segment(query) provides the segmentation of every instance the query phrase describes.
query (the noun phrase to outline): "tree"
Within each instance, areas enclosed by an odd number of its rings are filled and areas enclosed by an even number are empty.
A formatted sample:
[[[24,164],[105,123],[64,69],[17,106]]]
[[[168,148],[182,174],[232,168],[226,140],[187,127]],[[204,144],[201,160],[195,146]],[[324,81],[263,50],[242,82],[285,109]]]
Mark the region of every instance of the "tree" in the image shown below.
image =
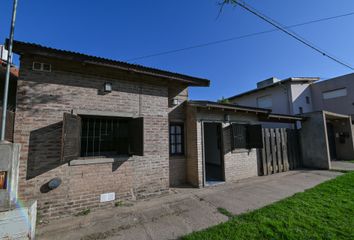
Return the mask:
[[[223,96],[222,97],[222,98],[217,100],[218,103],[223,103],[230,104],[230,103],[229,99],[228,99]]]

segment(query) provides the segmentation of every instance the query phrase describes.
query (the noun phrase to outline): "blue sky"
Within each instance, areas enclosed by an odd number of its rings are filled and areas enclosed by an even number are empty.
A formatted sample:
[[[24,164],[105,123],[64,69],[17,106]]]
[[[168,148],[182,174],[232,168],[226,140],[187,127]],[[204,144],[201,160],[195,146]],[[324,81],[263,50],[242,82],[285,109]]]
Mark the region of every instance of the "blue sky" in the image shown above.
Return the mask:
[[[271,29],[270,25],[240,8],[226,7],[218,19],[217,0],[102,0],[98,1],[74,0],[49,1],[45,0],[19,0],[18,15],[16,24],[15,39],[42,44],[47,46],[90,54],[125,61],[133,58],[251,33]],[[303,76],[316,76],[324,78],[350,73],[350,70],[331,61],[280,32],[266,34],[220,44],[162,56],[134,61],[139,64],[210,79],[211,88],[191,88],[190,98],[215,100],[223,96],[227,97],[253,88],[258,81],[274,76],[280,78]],[[284,25],[289,25],[347,13],[354,12],[354,0],[335,1],[331,0],[281,0],[249,0],[246,2]],[[342,18],[295,28],[293,30],[310,41],[348,63],[354,66],[354,15]],[[0,0],[0,38],[2,42],[8,35],[11,15],[12,0]]]

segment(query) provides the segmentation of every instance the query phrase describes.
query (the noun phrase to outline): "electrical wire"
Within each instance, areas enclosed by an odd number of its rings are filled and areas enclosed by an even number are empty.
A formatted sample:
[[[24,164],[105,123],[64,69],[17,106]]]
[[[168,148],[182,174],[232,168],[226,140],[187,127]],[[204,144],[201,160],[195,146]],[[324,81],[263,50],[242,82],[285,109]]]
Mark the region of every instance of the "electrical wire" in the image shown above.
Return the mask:
[[[237,40],[246,38],[265,34],[273,32],[280,31],[279,27],[273,29],[267,30],[233,37],[214,41],[198,44],[182,48],[175,49],[156,53],[133,58],[125,60],[129,62],[134,61],[160,56],[167,55],[184,51],[211,46]],[[322,22],[354,15],[354,12],[349,12],[349,13],[318,19],[305,22],[291,25],[283,27],[283,28],[288,29],[307,25]]]
[[[316,46],[298,34],[292,31],[291,31],[284,27],[279,23],[267,16],[261,13],[248,5],[244,3],[240,3],[239,1],[235,1],[235,5],[236,4],[251,13],[258,17],[267,22],[281,31],[287,34],[298,41],[302,43],[308,47],[318,52],[324,56],[336,62],[341,65],[346,67],[352,70],[354,70],[354,68],[348,64],[334,56]]]

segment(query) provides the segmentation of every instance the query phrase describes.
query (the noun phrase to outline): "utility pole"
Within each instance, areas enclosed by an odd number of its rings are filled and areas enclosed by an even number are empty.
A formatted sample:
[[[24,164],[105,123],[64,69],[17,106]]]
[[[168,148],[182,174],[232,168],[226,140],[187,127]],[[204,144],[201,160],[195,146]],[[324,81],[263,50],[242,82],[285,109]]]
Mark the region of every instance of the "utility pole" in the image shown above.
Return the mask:
[[[5,140],[6,124],[6,119],[8,96],[9,83],[10,77],[10,73],[12,61],[12,49],[13,45],[14,33],[16,14],[18,0],[14,0],[13,4],[12,21],[11,19],[10,35],[8,43],[8,51],[7,60],[6,71],[5,82],[3,98],[2,116],[1,125],[1,135],[0,140],[1,142]]]

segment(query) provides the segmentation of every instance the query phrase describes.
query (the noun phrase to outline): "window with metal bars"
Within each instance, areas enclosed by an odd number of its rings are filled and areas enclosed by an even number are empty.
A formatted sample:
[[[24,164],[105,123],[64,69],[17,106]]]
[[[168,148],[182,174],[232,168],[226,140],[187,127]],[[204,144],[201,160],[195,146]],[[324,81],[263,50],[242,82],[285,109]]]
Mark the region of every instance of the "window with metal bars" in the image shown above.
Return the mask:
[[[231,125],[231,143],[232,149],[246,149],[259,148],[263,148],[262,133],[262,126],[260,125],[240,124],[234,123],[232,124]]]
[[[233,149],[246,149],[247,147],[247,125],[245,124],[232,124],[231,126],[232,132],[231,136],[232,144]]]
[[[129,136],[128,132],[129,126],[129,119],[120,118],[98,117],[90,117],[86,116],[82,118],[81,123],[82,127],[81,132],[81,157],[89,157],[112,156],[129,154]]]
[[[170,123],[170,155],[183,155],[184,153],[184,128],[183,123]]]

